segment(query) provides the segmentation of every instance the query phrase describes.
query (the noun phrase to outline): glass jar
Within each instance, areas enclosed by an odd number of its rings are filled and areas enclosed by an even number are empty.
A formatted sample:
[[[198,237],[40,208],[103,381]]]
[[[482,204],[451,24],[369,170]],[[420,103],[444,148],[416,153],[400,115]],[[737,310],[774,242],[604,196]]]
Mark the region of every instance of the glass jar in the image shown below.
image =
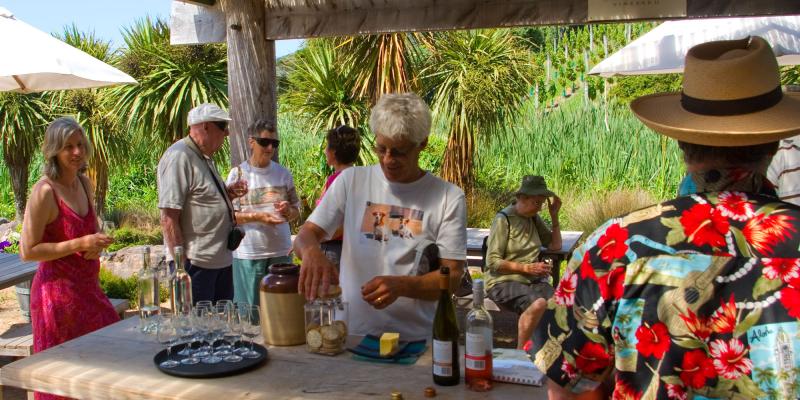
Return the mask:
[[[316,299],[305,304],[305,320],[306,344],[309,352],[330,355],[336,355],[344,351],[348,332],[348,304],[342,300],[340,287],[332,284],[327,292]]]
[[[260,285],[261,324],[264,341],[272,345],[284,346],[299,345],[305,341],[303,311],[305,300],[298,292],[299,265],[286,263],[288,264],[274,264],[269,267],[269,274],[264,277]]]

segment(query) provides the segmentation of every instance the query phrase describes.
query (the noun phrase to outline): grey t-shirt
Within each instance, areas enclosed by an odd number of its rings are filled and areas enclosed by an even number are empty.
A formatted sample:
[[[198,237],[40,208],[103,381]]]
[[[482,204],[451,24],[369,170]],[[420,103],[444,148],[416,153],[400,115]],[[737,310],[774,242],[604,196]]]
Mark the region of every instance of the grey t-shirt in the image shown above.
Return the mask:
[[[232,227],[226,200],[214,183],[214,177],[224,186],[224,181],[220,177],[212,160],[201,153],[189,137],[178,141],[168,148],[159,161],[157,178],[158,184],[158,208],[180,209],[180,225],[184,240],[184,252],[193,264],[204,268],[213,269],[223,268],[232,264],[232,252],[227,249],[227,237]]]

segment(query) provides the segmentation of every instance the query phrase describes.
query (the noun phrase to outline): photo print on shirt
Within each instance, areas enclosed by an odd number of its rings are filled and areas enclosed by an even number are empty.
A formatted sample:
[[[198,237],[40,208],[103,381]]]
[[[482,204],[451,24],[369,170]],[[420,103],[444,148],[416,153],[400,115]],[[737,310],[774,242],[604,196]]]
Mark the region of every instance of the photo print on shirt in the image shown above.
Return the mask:
[[[413,239],[421,234],[422,230],[423,211],[409,208],[384,204],[378,204],[367,201],[365,210],[361,226],[361,232],[365,238],[384,243],[390,240],[403,239]]]

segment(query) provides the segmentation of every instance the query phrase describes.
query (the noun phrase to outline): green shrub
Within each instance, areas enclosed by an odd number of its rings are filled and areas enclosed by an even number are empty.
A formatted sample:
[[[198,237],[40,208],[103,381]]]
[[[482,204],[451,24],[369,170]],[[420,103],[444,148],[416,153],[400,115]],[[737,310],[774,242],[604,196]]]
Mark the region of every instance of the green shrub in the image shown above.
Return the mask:
[[[122,278],[116,275],[107,268],[101,267],[99,275],[99,279],[101,288],[108,298],[119,298],[128,300],[131,308],[138,308],[138,277],[134,275],[127,278]],[[163,304],[169,297],[169,293],[163,284],[159,291],[159,299]]]
[[[101,267],[99,275],[99,279],[101,288],[108,298],[119,298],[129,300],[130,307],[135,307],[138,303],[138,281],[136,275],[126,278],[122,278],[115,275],[109,270]]]
[[[155,228],[148,230],[141,229],[125,226],[127,227],[122,227],[112,232],[115,241],[107,250],[111,252],[127,247],[142,245],[155,245],[163,243],[163,236],[160,228]]]

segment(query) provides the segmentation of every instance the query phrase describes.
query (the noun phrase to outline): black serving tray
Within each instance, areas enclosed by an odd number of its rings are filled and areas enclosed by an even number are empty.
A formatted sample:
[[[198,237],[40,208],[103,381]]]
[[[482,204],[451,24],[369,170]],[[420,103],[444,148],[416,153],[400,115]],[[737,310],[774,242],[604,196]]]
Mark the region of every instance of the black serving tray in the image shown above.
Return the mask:
[[[165,349],[156,354],[153,360],[157,368],[162,372],[169,375],[188,378],[215,378],[239,374],[253,369],[263,364],[267,359],[268,351],[264,346],[253,343],[253,350],[259,352],[261,356],[258,358],[243,358],[241,362],[232,363],[223,361],[216,364],[210,364],[200,363],[188,365],[182,364],[173,368],[161,368],[159,364],[167,359],[167,351]],[[172,348],[172,358],[179,362],[183,357],[176,354],[185,347],[185,344],[177,345]],[[250,342],[243,342],[243,344],[249,348]]]

